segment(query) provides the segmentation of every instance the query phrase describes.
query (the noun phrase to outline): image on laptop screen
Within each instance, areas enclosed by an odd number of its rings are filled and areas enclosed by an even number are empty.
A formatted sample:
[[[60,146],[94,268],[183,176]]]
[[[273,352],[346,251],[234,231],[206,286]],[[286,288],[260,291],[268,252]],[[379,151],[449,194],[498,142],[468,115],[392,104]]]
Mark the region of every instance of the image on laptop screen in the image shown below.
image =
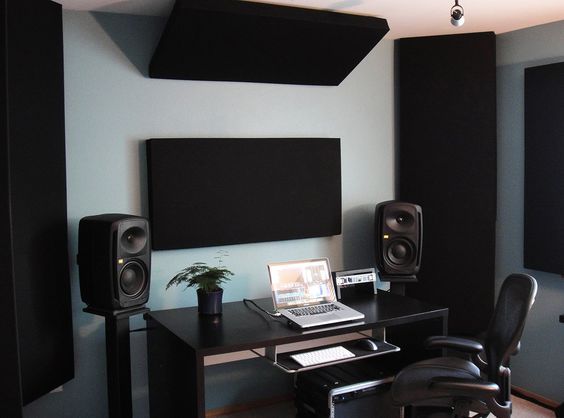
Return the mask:
[[[273,299],[277,309],[299,306],[305,304],[316,304],[329,302],[333,302],[335,299],[334,289],[331,277],[329,263],[327,259],[316,259],[312,260],[307,260],[279,263],[268,264],[273,295]]]

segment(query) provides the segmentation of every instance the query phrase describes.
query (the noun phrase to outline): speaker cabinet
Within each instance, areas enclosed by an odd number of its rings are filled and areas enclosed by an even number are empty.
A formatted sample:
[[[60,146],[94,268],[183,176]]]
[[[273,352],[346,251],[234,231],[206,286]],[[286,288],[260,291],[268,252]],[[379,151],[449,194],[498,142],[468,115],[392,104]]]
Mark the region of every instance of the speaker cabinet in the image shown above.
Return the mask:
[[[415,204],[397,201],[388,201],[377,204],[375,212],[375,245],[377,266],[383,280],[415,279],[415,275],[419,272],[421,261],[422,239],[422,212],[421,207]]]
[[[118,214],[104,214],[82,218],[79,224],[79,251],[78,258],[79,268],[80,288],[82,300],[91,308],[104,311],[114,311],[140,307],[146,303],[149,297],[151,252],[150,247],[149,224],[145,218],[130,215]]]

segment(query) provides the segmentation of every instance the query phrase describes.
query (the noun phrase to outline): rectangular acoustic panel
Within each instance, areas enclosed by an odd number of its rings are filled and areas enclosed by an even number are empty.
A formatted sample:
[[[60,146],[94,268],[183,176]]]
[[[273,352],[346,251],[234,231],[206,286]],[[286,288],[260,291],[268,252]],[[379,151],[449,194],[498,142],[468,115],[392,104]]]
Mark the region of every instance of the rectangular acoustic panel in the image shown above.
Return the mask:
[[[147,141],[149,189],[149,206],[153,249],[187,248],[329,236],[341,234],[341,177],[340,140],[336,138],[190,138],[186,139],[152,139]]]
[[[74,366],[72,322],[67,234],[62,21],[61,5],[53,2],[40,0],[13,1],[0,0],[1,72],[0,126],[2,130],[0,137],[0,240],[2,248],[0,252],[0,333],[2,340],[0,347],[1,370],[0,377],[0,416],[11,417],[21,416],[21,407],[56,388],[73,377]]]
[[[0,190],[4,191],[0,196],[0,323],[0,335],[2,335],[2,342],[0,346],[0,358],[2,363],[0,378],[0,416],[15,417],[22,417],[22,398],[20,378],[20,366],[18,356],[18,344],[16,306],[14,295],[15,291],[15,284],[13,278],[13,264],[11,256],[11,226],[9,196],[6,191],[10,190],[9,168],[10,164],[8,159],[9,144],[7,140],[0,140],[0,182]],[[0,79],[5,81],[7,72],[6,63],[6,31],[4,26],[0,32]],[[8,131],[7,100],[0,100],[0,129],[4,136]],[[6,15],[6,0],[0,6],[0,22],[4,22]],[[3,82],[0,85],[0,97],[7,98],[7,84]]]
[[[494,307],[495,274],[496,172],[496,68],[495,37],[493,32],[403,39],[398,41],[399,55],[399,199],[421,205],[424,229],[421,266],[417,284],[406,285],[406,294],[449,308],[449,332],[474,335],[486,329]]]
[[[389,30],[386,20],[381,18],[237,0],[177,0],[150,64],[149,73],[152,78],[253,82],[317,85],[338,85],[362,60]]]
[[[525,188],[524,211],[524,267],[532,269],[560,274],[564,273],[564,131],[564,62],[525,69]]]

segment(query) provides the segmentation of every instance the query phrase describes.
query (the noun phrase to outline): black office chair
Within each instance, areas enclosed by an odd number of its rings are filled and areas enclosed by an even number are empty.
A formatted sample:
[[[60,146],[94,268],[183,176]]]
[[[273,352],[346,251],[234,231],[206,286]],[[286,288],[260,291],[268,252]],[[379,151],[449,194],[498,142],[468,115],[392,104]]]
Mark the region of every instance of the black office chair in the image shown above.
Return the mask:
[[[476,341],[454,337],[431,337],[425,342],[428,348],[446,348],[466,353],[468,359],[456,357],[443,357],[425,360],[409,365],[398,373],[392,385],[391,392],[392,402],[397,406],[413,406],[416,416],[455,417],[468,417],[471,410],[475,417],[485,417],[490,413],[499,418],[507,418],[511,416],[509,357],[517,354],[527,314],[534,301],[537,290],[537,284],[534,278],[525,274],[512,274],[507,277],[502,285],[491,321],[483,345]]]

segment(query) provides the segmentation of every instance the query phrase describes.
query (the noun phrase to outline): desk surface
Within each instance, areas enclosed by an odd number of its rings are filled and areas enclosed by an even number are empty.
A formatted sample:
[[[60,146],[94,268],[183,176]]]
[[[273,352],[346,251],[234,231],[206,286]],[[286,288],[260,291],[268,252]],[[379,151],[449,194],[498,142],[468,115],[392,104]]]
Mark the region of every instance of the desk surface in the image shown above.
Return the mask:
[[[223,304],[223,316],[199,316],[195,307],[156,311],[151,312],[146,315],[167,329],[200,355],[213,355],[262,347],[285,344],[370,329],[401,324],[438,317],[447,317],[449,309],[436,307],[414,299],[385,292],[380,292],[372,297],[344,301],[347,305],[365,314],[364,320],[355,322],[317,328],[313,330],[297,330],[289,327],[284,319],[271,319],[251,305],[246,305],[242,302],[232,302]],[[269,312],[273,310],[271,298],[254,300]]]

